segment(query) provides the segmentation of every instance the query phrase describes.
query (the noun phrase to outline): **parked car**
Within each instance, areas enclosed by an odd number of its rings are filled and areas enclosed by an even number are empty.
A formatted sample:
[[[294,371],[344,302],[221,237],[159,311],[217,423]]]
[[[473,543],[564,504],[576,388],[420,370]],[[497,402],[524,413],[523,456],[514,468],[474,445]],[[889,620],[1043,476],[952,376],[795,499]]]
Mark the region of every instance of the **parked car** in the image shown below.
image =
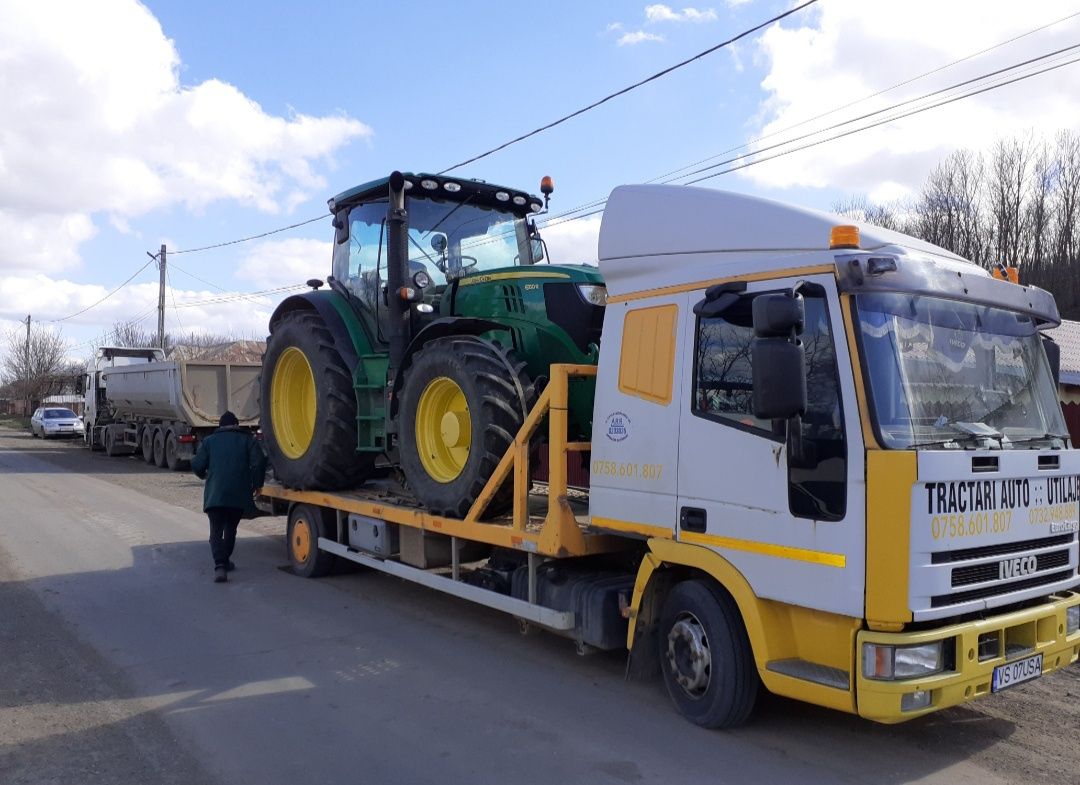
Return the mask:
[[[59,407],[41,407],[36,410],[30,421],[30,428],[32,436],[46,438],[54,436],[58,437],[63,436],[84,438],[85,428],[82,419],[70,409]]]

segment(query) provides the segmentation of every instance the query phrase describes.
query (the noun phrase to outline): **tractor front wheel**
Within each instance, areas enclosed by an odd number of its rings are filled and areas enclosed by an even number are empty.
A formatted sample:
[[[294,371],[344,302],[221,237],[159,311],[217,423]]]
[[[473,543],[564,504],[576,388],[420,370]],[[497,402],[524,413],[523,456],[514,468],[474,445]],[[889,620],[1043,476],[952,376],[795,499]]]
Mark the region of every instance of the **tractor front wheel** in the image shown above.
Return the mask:
[[[438,514],[462,518],[469,512],[515,437],[535,399],[534,385],[524,372],[525,363],[494,343],[467,336],[434,340],[414,355],[406,370],[401,400],[399,441],[401,468],[413,493],[429,509]],[[497,490],[485,510],[488,516],[498,515],[512,505],[513,479],[512,472]]]

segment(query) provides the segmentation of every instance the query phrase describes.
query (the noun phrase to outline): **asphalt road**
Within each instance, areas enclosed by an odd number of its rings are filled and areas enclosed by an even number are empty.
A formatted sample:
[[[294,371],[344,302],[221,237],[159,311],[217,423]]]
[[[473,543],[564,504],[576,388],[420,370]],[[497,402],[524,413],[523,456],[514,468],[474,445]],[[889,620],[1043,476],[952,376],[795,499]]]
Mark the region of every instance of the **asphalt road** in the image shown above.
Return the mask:
[[[767,696],[749,727],[728,733],[699,730],[675,715],[660,684],[625,682],[619,655],[577,656],[570,642],[543,634],[521,637],[509,617],[378,574],[361,572],[312,581],[287,574],[279,518],[243,524],[235,558],[239,567],[227,585],[214,585],[197,481],[128,459],[109,459],[66,444],[36,442],[8,430],[0,438],[0,783],[411,783],[864,783],[1080,783],[1080,670],[1075,667],[971,706],[888,728],[841,714]]]

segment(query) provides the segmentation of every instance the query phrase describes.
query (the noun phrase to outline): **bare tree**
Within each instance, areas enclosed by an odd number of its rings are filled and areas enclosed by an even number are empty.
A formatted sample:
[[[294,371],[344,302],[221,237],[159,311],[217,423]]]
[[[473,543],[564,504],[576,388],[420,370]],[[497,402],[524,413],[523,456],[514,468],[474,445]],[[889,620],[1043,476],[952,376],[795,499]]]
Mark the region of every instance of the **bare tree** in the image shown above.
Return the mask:
[[[70,388],[78,371],[72,372],[66,360],[66,344],[59,330],[42,327],[32,327],[29,337],[20,327],[10,331],[6,338],[6,352],[0,364],[0,381],[21,398],[25,399],[30,409],[46,397]]]
[[[905,211],[903,205],[898,203],[880,204],[870,201],[866,195],[859,195],[835,202],[832,208],[834,212],[848,219],[877,226],[886,229],[903,232],[907,231],[906,221],[903,216]]]

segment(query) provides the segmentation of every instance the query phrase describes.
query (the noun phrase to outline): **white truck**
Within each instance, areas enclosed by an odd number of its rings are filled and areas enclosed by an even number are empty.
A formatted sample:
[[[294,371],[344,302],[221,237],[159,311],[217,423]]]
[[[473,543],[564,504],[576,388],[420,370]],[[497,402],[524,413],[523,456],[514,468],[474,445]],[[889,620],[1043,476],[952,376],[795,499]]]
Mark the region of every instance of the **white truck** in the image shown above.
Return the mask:
[[[730,727],[750,716],[759,684],[774,693],[884,722],[898,722],[997,692],[1076,662],[1080,653],[1079,451],[1072,449],[1056,395],[1052,349],[1040,332],[1060,321],[1053,298],[1045,291],[1000,278],[954,254],[911,237],[752,197],[688,187],[626,186],[612,192],[602,221],[598,260],[608,290],[598,366],[553,365],[547,386],[480,496],[463,519],[431,514],[388,478],[348,492],[300,491],[269,483],[261,494],[288,515],[287,544],[294,571],[315,577],[341,557],[511,614],[523,621],[573,637],[580,647],[628,648],[635,672],[658,666],[680,713],[704,727]],[[568,382],[596,376],[592,442],[567,440]],[[567,488],[567,461],[587,452],[592,477],[587,499]],[[550,473],[545,485],[532,481],[536,437],[546,434]],[[486,507],[505,482],[513,482],[514,504],[509,515],[489,516]],[[483,438],[482,412],[472,411],[471,432]]]
[[[166,360],[160,348],[101,347],[88,363],[82,385],[85,398],[85,442],[92,449],[102,449],[110,456],[139,452],[148,463],[176,470],[184,469],[194,455],[199,440],[216,428],[221,414],[228,409],[236,414],[242,428],[257,429],[259,420],[258,387],[260,364],[195,360]]]

